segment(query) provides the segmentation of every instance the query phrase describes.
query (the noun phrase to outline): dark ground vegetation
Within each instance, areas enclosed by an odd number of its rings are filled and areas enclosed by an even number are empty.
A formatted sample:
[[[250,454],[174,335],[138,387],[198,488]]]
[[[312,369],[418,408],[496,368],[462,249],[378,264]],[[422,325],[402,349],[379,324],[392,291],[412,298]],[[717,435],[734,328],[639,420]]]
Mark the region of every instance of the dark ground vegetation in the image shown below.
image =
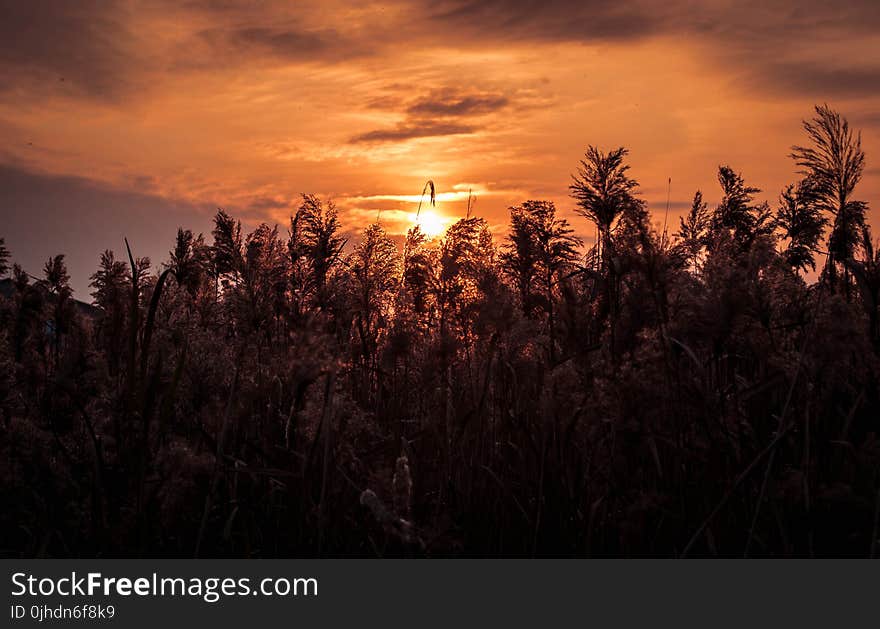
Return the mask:
[[[680,226],[653,227],[626,163],[626,151],[589,148],[570,185],[579,218],[598,238],[585,247],[550,202],[528,201],[510,209],[509,236],[496,242],[485,220],[468,216],[431,242],[414,228],[399,248],[378,223],[367,227],[356,244],[346,244],[333,205],[306,194],[285,232],[264,224],[248,234],[222,210],[208,239],[181,229],[157,276],[149,260],[106,250],[92,279],[94,308],[73,301],[63,255],[49,260],[40,279],[30,278],[2,248],[3,295],[0,299],[0,554],[7,556],[707,556],[867,556],[877,554],[880,461],[878,384],[880,267],[857,186],[865,164],[858,137],[835,112],[822,106],[805,126],[805,145],[791,150],[803,178],[766,204],[735,169],[720,166],[721,203],[709,208],[698,191]]]

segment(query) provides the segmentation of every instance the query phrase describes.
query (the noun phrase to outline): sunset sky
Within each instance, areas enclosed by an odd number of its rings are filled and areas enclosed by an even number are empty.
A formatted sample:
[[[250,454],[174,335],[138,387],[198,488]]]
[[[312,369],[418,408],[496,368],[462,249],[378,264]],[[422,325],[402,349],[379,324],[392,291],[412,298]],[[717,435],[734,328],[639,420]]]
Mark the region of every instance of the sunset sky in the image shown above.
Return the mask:
[[[0,0],[0,231],[15,259],[36,275],[49,254],[67,253],[77,298],[88,299],[88,279],[105,247],[121,252],[125,234],[137,253],[164,262],[178,225],[209,233],[215,207],[223,207],[251,227],[264,220],[284,228],[301,192],[317,193],[336,202],[346,229],[355,232],[377,216],[391,233],[405,232],[426,179],[436,182],[439,213],[451,220],[462,215],[469,188],[477,198],[475,209],[502,235],[509,205],[531,198],[552,199],[584,237],[593,230],[573,212],[567,186],[586,145],[630,148],[632,169],[656,218],[662,220],[669,177],[673,219],[700,187],[711,204],[717,202],[716,166],[729,163],[774,204],[782,187],[797,178],[788,147],[803,140],[800,124],[816,103],[828,102],[861,129],[869,166],[858,196],[875,205],[880,201],[880,7],[878,0],[851,2],[729,2],[497,1],[284,2],[268,0],[117,1]]]

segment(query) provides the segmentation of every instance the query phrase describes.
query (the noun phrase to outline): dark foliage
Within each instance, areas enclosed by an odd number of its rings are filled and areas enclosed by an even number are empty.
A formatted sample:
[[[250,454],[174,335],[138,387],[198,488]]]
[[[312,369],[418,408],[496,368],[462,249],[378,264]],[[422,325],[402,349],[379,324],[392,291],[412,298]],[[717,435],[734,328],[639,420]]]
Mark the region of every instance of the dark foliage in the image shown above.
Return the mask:
[[[17,266],[3,284],[0,305],[0,492],[0,548],[6,556],[429,556],[446,555],[685,556],[865,556],[877,553],[880,494],[880,325],[880,260],[854,191],[864,159],[843,118],[823,107],[806,129],[812,145],[793,151],[807,178],[784,191],[775,217],[740,175],[724,165],[719,170],[721,204],[711,211],[699,191],[675,238],[653,231],[621,148],[607,153],[590,147],[571,187],[579,214],[593,224],[599,240],[586,251],[551,202],[532,200],[511,208],[509,236],[498,247],[485,220],[469,215],[433,241],[413,227],[400,251],[378,222],[347,248],[334,206],[308,194],[293,214],[287,238],[267,224],[244,234],[240,223],[220,209],[211,242],[180,229],[167,261],[155,275],[148,260],[104,251],[92,281],[94,309],[73,300],[63,256],[52,257],[36,282]],[[831,247],[822,279],[812,284],[804,274]],[[6,274],[8,254],[0,242],[0,274]]]
[[[780,231],[782,238],[788,241],[784,254],[788,263],[794,268],[803,271],[808,269],[815,270],[815,255],[828,221],[817,201],[815,187],[810,179],[806,179],[797,184],[791,184],[780,194],[780,203],[776,213],[775,224]]]

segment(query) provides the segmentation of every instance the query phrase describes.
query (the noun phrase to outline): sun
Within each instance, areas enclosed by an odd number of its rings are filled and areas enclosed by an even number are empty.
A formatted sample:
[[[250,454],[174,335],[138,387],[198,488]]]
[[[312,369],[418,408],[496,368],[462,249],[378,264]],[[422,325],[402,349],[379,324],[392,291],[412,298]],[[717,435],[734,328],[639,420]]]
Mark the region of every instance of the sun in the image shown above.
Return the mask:
[[[430,210],[424,210],[419,213],[414,222],[428,238],[433,238],[439,236],[445,231],[447,221],[442,217]]]

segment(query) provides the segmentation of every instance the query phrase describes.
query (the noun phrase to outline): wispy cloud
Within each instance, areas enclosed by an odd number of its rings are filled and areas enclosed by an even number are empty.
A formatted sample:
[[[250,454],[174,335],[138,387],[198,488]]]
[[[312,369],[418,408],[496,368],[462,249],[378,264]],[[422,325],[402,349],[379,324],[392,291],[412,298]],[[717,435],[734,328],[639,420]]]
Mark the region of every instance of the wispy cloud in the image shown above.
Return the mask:
[[[420,98],[405,110],[410,114],[416,116],[429,116],[452,117],[472,116],[485,114],[501,110],[509,104],[509,99],[502,94],[484,93],[463,93],[459,90],[445,89],[432,92]]]
[[[393,127],[374,130],[359,134],[351,138],[351,143],[376,143],[405,141],[417,138],[472,134],[486,127],[485,116],[499,112],[510,105],[510,98],[500,93],[469,91],[452,88],[444,88],[431,91],[416,98],[404,106],[405,116],[404,120]],[[400,98],[386,97],[382,100],[371,102],[369,106],[373,109],[401,106]]]
[[[200,32],[198,36],[209,44],[212,54],[218,54],[234,63],[250,60],[261,60],[280,62],[310,62],[335,63],[369,54],[373,51],[368,41],[346,37],[341,33],[331,28],[316,30],[311,30],[293,25],[286,28],[256,26],[237,28],[215,28]]]
[[[354,136],[350,139],[350,143],[377,143],[403,141],[418,138],[471,134],[477,130],[474,126],[462,124],[424,121],[413,123],[403,123],[389,129],[378,129]]]

